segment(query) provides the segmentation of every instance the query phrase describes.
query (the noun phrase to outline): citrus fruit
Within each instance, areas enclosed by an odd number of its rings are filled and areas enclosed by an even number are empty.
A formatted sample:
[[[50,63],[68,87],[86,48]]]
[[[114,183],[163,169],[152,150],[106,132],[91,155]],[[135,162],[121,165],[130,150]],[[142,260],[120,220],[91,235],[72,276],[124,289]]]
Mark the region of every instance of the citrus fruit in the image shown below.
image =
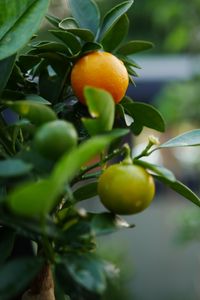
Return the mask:
[[[73,125],[73,124],[63,120],[54,120],[56,121],[49,122],[41,126],[37,132],[36,131],[35,140],[35,145],[38,151],[45,157],[49,159],[56,159],[63,155],[66,152],[70,150],[77,145],[77,133]]]
[[[149,206],[154,196],[155,191],[155,187],[153,177],[143,168],[137,165],[129,164],[118,163],[108,167],[100,177],[98,183],[98,192],[101,201],[105,207],[113,213],[120,214],[124,215],[137,213],[142,211]]]
[[[103,89],[109,92],[112,96],[115,102],[116,103],[120,102],[124,96],[126,92],[128,86],[129,80],[128,73],[122,61],[115,56],[110,53],[106,52],[92,52],[84,56],[77,61],[72,69],[71,76],[71,84],[74,92],[80,102],[85,103],[84,92],[84,86],[90,86]]]

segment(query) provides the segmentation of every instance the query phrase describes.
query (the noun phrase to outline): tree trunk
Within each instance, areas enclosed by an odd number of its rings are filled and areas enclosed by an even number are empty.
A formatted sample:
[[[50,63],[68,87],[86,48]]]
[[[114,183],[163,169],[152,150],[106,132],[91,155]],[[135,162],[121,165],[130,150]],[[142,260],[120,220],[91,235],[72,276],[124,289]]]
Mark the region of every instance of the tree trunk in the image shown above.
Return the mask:
[[[33,282],[30,289],[22,296],[22,300],[55,300],[54,289],[54,285],[53,278],[50,266],[49,264],[46,264],[37,276]]]

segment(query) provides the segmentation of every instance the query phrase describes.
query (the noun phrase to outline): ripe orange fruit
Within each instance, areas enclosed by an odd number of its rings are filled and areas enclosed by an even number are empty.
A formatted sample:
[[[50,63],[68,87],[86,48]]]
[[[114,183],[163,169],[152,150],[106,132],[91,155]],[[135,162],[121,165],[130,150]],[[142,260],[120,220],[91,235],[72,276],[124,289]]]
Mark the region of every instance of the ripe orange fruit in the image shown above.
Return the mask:
[[[80,102],[85,103],[83,92],[85,86],[90,86],[103,89],[109,92],[112,96],[115,102],[116,103],[120,102],[124,96],[126,92],[128,86],[129,80],[128,73],[122,61],[115,56],[110,53],[106,52],[92,52],[84,56],[77,61],[72,69],[71,78],[71,84],[74,92]]]
[[[143,168],[137,165],[129,164],[118,163],[108,167],[100,177],[98,183],[98,192],[101,201],[106,208],[112,212],[118,214],[126,215],[130,214],[134,214],[142,211],[149,206],[154,196],[155,191],[155,187],[153,177]]]

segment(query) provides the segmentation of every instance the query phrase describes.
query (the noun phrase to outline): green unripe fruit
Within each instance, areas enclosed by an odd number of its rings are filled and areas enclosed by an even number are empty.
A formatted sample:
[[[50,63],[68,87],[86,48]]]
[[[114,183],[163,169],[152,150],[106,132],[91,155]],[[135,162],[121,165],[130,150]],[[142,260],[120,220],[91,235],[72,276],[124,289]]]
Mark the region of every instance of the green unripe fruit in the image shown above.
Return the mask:
[[[65,153],[72,149],[73,148],[77,145],[77,140],[78,138],[77,133],[73,125],[73,124],[63,120],[54,120],[56,121],[49,122],[41,126],[37,132],[35,136],[35,145],[38,152],[48,159],[55,160],[59,158]]]
[[[103,172],[99,179],[98,184],[98,192],[101,201],[104,206],[109,210],[116,214],[126,215],[133,214],[137,213],[142,211],[148,207],[152,201],[155,193],[155,186],[153,177],[143,168],[139,166],[132,164],[127,164],[119,163],[110,166]]]

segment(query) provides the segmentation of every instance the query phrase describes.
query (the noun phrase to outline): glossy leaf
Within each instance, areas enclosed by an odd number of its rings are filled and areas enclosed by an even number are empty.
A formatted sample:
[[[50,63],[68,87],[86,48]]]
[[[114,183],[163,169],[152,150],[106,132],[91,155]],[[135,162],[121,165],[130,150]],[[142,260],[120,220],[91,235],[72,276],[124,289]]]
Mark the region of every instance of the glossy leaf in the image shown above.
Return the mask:
[[[126,70],[127,68],[128,73],[130,76],[139,77],[139,76],[135,70],[134,71],[133,67],[128,64],[125,64]]]
[[[92,42],[94,39],[94,34],[88,29],[83,28],[79,28],[77,23],[76,22],[74,18],[65,18],[67,19],[63,19],[59,24],[59,28],[66,30],[71,33],[77,36],[83,40],[88,42]]]
[[[93,118],[93,119],[84,118],[82,119],[83,123],[90,135],[94,135],[106,132],[111,130],[113,126],[114,121],[115,109],[115,104],[111,94],[104,90],[90,87],[86,87],[84,90],[84,95],[86,99],[86,101],[90,114]]]
[[[70,55],[71,54],[68,49],[64,44],[57,42],[47,42],[43,43],[34,45],[32,46],[36,49],[34,49],[29,52],[29,54],[39,54],[45,52],[58,52]]]
[[[40,63],[41,59],[40,57],[32,55],[20,55],[18,59],[18,62],[17,62],[19,66],[22,71],[23,72],[25,73],[30,70],[35,66]]]
[[[46,18],[49,22],[51,24],[56,27],[59,27],[59,24],[61,21],[62,20],[57,17],[52,15],[47,14],[45,17],[46,17]]]
[[[83,0],[79,0],[73,1],[75,0],[69,0],[69,4],[71,11],[72,16],[74,17],[80,26],[80,27],[85,28],[90,30],[96,34],[96,32],[97,32],[100,20],[100,16],[98,7],[97,7],[96,3],[91,0],[87,0],[81,1]]]
[[[41,227],[41,222],[38,222],[38,219],[23,218],[22,216],[18,216],[7,212],[6,214],[4,210],[4,212],[0,212],[0,215],[1,221],[5,226],[12,227],[16,232],[18,234],[29,239],[38,240],[38,237],[43,236],[44,236],[44,228],[42,225]],[[45,220],[45,236],[51,239],[59,240],[59,239],[63,240],[65,238],[62,231],[50,218],[46,218]]]
[[[140,165],[141,166],[149,170],[154,171],[152,172],[163,177],[173,182],[177,181],[176,180],[175,175],[168,169],[162,166],[157,165],[149,163],[140,159],[141,160],[134,160],[134,164]]]
[[[73,54],[77,54],[81,49],[81,45],[77,38],[71,33],[69,32],[58,30],[51,30],[48,32],[50,32],[59,39],[69,48],[72,53]]]
[[[103,38],[101,42],[105,51],[111,52],[117,48],[127,35],[129,26],[129,20],[127,16],[126,15],[122,15],[119,19],[106,33]]]
[[[134,119],[134,123],[131,125],[133,129],[136,128],[141,128],[144,126],[163,132],[165,129],[165,125],[164,120],[159,111],[154,107],[148,104],[143,103],[139,102],[123,101],[122,104],[125,109],[126,112]]]
[[[105,290],[106,286],[106,282],[104,270],[104,263],[93,254],[79,254],[73,255],[75,254],[70,254],[66,256],[65,260],[65,264],[63,264],[63,267],[67,268],[68,271],[74,280],[79,284],[88,290],[100,294]]]
[[[71,29],[79,29],[79,26],[75,18],[71,17],[67,17],[69,18],[66,18],[60,21],[59,24],[59,28],[66,30]]]
[[[16,56],[14,55],[11,56],[6,58],[0,61],[0,71],[1,69],[0,76],[0,96],[2,92],[6,85],[10,75],[15,62],[15,60]]]
[[[166,185],[170,187],[171,189],[175,191],[182,196],[195,204],[200,207],[200,198],[190,189],[185,185],[179,181],[172,181],[167,179],[160,176],[156,176],[154,175],[155,178],[162,182]]]
[[[20,1],[17,8],[15,1],[9,2],[9,6],[6,1],[0,1],[0,13],[1,11],[0,20],[2,26],[0,33],[1,40],[0,41],[0,60],[14,54],[26,44],[32,36],[38,29],[45,13],[48,7],[49,0],[31,0],[27,1]]]
[[[196,146],[200,146],[200,129],[195,129],[190,131],[189,131],[179,135],[160,145],[157,149],[160,148],[164,148],[179,147]]]
[[[120,47],[117,52],[120,54],[125,55],[130,55],[153,48],[153,44],[150,42],[144,41],[140,41],[134,40],[136,41],[132,41],[128,42]]]
[[[30,172],[33,166],[30,164],[23,161],[19,159],[8,159],[6,160],[1,160],[0,163],[0,178],[5,178],[22,176]]]
[[[95,197],[97,194],[97,182],[91,182],[93,183],[85,184],[82,186],[76,189],[73,194],[76,200],[77,201],[81,201],[86,200],[90,198]]]
[[[40,217],[46,214],[51,211],[53,207],[57,204],[58,200],[58,196],[63,192],[64,185],[68,183],[77,173],[83,165],[87,162],[93,157],[102,151],[116,138],[122,136],[127,133],[127,130],[116,130],[108,135],[95,137],[89,140],[82,144],[77,148],[69,153],[63,156],[59,162],[56,165],[52,175],[47,179],[36,182],[32,182],[21,185],[16,188],[8,195],[7,200],[7,204],[12,211],[17,214],[27,217]]]
[[[114,140],[125,135],[129,132],[127,129],[116,129],[108,134],[100,136],[96,136],[83,143],[75,150],[70,154],[63,157],[57,164],[53,173],[53,181],[57,182],[58,184],[62,186],[66,183],[70,181],[77,173],[83,165],[96,155],[105,149]]]
[[[55,183],[50,180],[42,180],[35,183],[36,182],[27,183],[17,187],[13,191],[7,198],[7,204],[10,210],[12,210],[16,214],[26,217],[33,218],[40,218],[51,210],[59,193],[58,189]]]
[[[0,230],[0,264],[2,264],[10,255],[13,249],[13,248],[16,232],[8,228],[4,227],[1,227]]]
[[[101,26],[100,31],[99,39],[102,40],[107,33],[110,29],[120,18],[123,15],[127,12],[133,3],[133,0],[128,0],[130,1],[126,1],[119,4],[113,8],[105,15]]]
[[[134,81],[132,76],[131,75],[127,76],[129,77],[129,83],[133,85],[134,85],[135,88],[136,86],[136,85]]]
[[[39,90],[40,96],[41,96],[52,103],[57,103],[59,100],[62,94],[63,86],[63,78],[67,78],[66,77],[70,70],[69,66],[68,61],[66,58],[61,55],[57,53],[43,53],[42,56],[43,56],[45,61],[45,65],[39,69]]]
[[[91,224],[92,228],[97,235],[106,234],[111,233],[117,230],[124,228],[131,228],[135,226],[127,223],[127,221],[126,221],[120,217],[115,215],[111,213],[102,213],[100,214],[90,214],[91,218]]]
[[[51,105],[51,103],[42,97],[38,95],[34,94],[26,94],[25,97],[26,100],[32,101],[42,104]]]
[[[38,273],[42,267],[43,265],[43,261],[41,258],[33,257],[28,257],[26,258],[20,258],[10,261],[4,265],[0,267],[0,299],[3,300],[7,300],[14,299],[17,294],[27,288],[28,285],[34,278]]]
[[[6,102],[6,105],[16,112],[21,116],[24,118],[26,118],[32,122],[37,125],[40,125],[46,122],[52,121],[56,119],[57,119],[57,117],[53,110],[47,106],[43,104],[37,103],[33,101],[20,100],[18,101],[11,102],[11,101]]]
[[[142,69],[141,68],[132,58],[133,57],[122,56],[124,55],[118,55],[118,57],[125,63],[123,64],[128,64],[128,65],[138,69]]]
[[[101,44],[93,42],[87,42],[82,48],[81,54],[83,55],[84,54],[89,53],[94,51],[98,51],[98,50],[102,49],[102,48]]]

